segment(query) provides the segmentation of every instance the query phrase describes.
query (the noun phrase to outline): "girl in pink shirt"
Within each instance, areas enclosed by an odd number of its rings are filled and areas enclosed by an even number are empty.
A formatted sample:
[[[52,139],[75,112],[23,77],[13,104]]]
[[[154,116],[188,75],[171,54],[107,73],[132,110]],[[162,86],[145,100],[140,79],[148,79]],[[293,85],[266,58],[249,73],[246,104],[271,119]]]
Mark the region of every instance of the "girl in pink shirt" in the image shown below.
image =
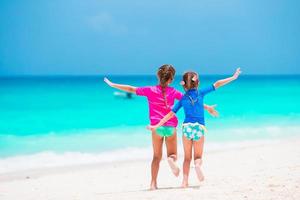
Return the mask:
[[[165,64],[160,67],[157,72],[157,76],[159,81],[159,84],[155,86],[138,87],[134,87],[129,85],[125,85],[117,84],[111,82],[106,78],[103,80],[110,86],[127,92],[134,93],[137,95],[147,97],[149,106],[149,116],[151,125],[154,125],[160,122],[161,119],[173,109],[175,99],[179,100],[182,98],[183,94],[172,87],[169,87],[169,84],[173,81],[175,74],[175,68],[171,65]],[[177,157],[177,139],[176,128],[178,121],[175,115],[171,119],[167,121],[164,125],[152,131],[153,157],[151,167],[151,174],[152,178],[151,180],[150,189],[153,190],[157,189],[157,176],[159,168],[159,164],[162,157],[162,149],[164,138],[166,143],[168,162],[175,176],[179,176],[180,171],[176,163]],[[204,107],[211,115],[215,116],[218,114],[214,108],[214,106],[209,106],[205,105]]]

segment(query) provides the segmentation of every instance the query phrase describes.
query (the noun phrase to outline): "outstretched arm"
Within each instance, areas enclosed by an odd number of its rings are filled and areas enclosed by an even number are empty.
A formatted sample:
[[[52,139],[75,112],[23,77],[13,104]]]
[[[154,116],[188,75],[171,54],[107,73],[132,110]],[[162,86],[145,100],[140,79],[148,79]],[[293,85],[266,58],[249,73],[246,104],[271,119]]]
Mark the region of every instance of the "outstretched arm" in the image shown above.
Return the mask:
[[[210,112],[208,113],[214,117],[218,117],[219,115],[218,111],[214,108],[218,105],[214,104],[216,105],[210,105],[212,106],[204,104],[204,109],[208,111],[206,112]]]
[[[165,115],[163,119],[161,119],[159,123],[155,125],[151,125],[147,126],[147,129],[150,130],[154,130],[166,123],[168,120],[172,118],[175,114],[173,111],[171,111],[166,115]]]
[[[233,76],[229,77],[230,78],[222,79],[217,81],[213,84],[215,88],[216,89],[229,83],[232,81],[237,79],[240,74],[241,73],[240,68],[237,68]]]
[[[137,88],[133,86],[120,84],[112,83],[109,79],[108,80],[105,76],[104,81],[105,82],[110,86],[117,89],[127,92],[134,93],[136,93],[136,90]]]

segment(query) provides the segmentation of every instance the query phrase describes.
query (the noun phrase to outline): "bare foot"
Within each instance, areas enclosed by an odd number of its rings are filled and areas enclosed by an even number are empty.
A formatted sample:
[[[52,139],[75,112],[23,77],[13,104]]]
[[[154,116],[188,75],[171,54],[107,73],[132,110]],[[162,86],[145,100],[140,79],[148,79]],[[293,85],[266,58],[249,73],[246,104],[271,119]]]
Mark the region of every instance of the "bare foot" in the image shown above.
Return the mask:
[[[201,168],[202,160],[200,159],[196,159],[195,162],[195,169],[197,176],[197,177],[200,182],[204,180],[204,176],[202,171]]]
[[[157,189],[157,185],[156,182],[151,182],[150,186],[150,190],[156,190]]]
[[[184,174],[183,175],[183,179],[181,187],[183,188],[187,188],[189,186],[188,181],[189,177],[188,179],[188,175]]]
[[[176,162],[175,162],[173,157],[171,156],[169,156],[168,159],[168,163],[174,175],[177,177],[179,176],[180,170],[178,166],[176,164]]]
[[[181,187],[183,188],[187,188],[188,186],[188,181],[185,181],[185,179],[182,183]]]

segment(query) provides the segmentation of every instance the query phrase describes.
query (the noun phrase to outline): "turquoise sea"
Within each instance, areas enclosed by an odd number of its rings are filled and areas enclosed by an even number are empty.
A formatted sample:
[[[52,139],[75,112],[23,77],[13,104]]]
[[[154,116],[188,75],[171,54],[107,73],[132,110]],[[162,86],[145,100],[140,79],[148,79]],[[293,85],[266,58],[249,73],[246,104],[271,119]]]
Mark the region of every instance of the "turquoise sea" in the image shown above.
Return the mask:
[[[135,96],[131,99],[115,96],[116,90],[109,87],[103,82],[103,76],[68,76],[34,77],[0,77],[0,172],[6,172],[18,162],[31,160],[27,167],[34,167],[37,163],[62,162],[67,157],[73,162],[75,157],[79,163],[108,160],[111,152],[123,152],[123,158],[127,155],[144,157],[135,153],[144,151],[132,151],[136,149],[147,149],[148,154],[151,143],[150,133],[145,128],[148,123],[148,110],[146,98]],[[258,76],[242,75],[238,80],[208,95],[204,102],[208,104],[218,104],[217,108],[220,113],[220,118],[213,118],[206,113],[206,120],[208,131],[206,144],[224,144],[229,142],[270,140],[296,136],[300,136],[300,75],[279,76]],[[155,76],[108,76],[113,82],[122,83],[138,86],[155,85],[157,81]],[[200,76],[201,85],[208,85],[225,76],[210,76]],[[181,77],[177,76],[172,86],[183,91],[179,83]],[[183,111],[179,111],[178,116],[181,122],[183,118]],[[181,132],[179,127],[178,132],[180,137]]]

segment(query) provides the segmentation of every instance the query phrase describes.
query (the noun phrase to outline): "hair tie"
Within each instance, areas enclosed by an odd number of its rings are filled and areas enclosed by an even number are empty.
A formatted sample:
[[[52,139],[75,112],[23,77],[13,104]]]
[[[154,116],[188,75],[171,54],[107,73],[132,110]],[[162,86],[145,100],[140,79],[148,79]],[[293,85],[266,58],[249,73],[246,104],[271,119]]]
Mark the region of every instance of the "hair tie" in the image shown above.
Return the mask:
[[[180,85],[183,85],[181,86],[185,85],[185,81],[180,81]]]
[[[195,75],[192,79],[192,81],[196,82],[198,79],[197,75]]]

